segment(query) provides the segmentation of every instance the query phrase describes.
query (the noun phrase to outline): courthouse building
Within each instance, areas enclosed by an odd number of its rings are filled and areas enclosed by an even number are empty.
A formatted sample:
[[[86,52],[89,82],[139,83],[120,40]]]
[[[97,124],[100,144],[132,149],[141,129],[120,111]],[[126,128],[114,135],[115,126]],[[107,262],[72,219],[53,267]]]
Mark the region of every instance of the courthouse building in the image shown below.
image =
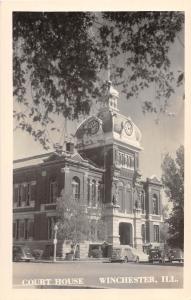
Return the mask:
[[[64,151],[45,154],[14,161],[13,234],[14,243],[25,243],[30,245],[34,248],[41,248],[53,242],[52,229],[56,221],[56,200],[62,191],[75,198],[79,205],[83,205],[90,217],[97,216],[97,211],[102,216],[106,229],[105,243],[116,245],[128,245],[140,249],[146,246],[160,247],[160,227],[163,222],[162,213],[161,190],[162,186],[160,181],[154,176],[143,181],[139,167],[139,154],[142,149],[141,144],[141,132],[130,117],[120,113],[118,109],[119,94],[112,86],[108,81],[108,89],[101,102],[99,112],[95,115],[87,117],[78,127],[75,134],[75,144],[66,141]]]

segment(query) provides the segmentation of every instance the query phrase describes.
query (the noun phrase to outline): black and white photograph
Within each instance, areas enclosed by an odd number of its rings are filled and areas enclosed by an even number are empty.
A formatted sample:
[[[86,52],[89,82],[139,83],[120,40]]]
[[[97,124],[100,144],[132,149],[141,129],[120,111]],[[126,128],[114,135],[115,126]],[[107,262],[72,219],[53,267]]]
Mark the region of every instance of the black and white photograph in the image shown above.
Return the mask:
[[[28,9],[21,5],[8,11],[10,23],[10,52],[8,56],[11,88],[7,99],[10,113],[2,115],[4,138],[11,141],[6,153],[11,155],[7,165],[2,159],[2,174],[10,181],[2,188],[7,190],[8,215],[1,218],[1,236],[7,231],[8,239],[0,242],[2,249],[6,246],[8,258],[3,258],[10,264],[5,273],[5,264],[1,263],[6,277],[9,272],[11,293],[9,297],[14,300],[25,294],[32,297],[33,292],[41,293],[42,298],[53,290],[63,297],[73,292],[95,293],[99,291],[127,295],[134,291],[139,295],[158,296],[170,292],[174,299],[184,299],[183,293],[188,281],[186,271],[188,266],[189,222],[188,161],[188,118],[188,79],[187,47],[190,43],[187,38],[187,15],[185,9],[129,9],[127,4],[121,9],[102,8],[90,10],[85,6],[81,9],[68,9],[33,5]],[[5,131],[7,115],[10,119],[10,133]]]
[[[26,288],[152,288],[183,288],[184,248],[184,11],[157,11],[49,12],[23,12],[15,11],[13,15],[13,65],[14,131],[13,211],[13,287]]]

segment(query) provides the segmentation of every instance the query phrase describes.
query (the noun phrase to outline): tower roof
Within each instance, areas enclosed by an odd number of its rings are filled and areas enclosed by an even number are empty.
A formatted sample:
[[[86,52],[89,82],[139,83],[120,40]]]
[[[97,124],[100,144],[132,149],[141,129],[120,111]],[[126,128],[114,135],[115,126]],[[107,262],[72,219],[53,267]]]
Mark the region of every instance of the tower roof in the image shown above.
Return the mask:
[[[101,98],[101,102],[100,111],[108,110],[113,111],[119,111],[118,108],[118,104],[119,92],[112,86],[112,82],[111,81],[107,81],[105,85],[105,90]]]

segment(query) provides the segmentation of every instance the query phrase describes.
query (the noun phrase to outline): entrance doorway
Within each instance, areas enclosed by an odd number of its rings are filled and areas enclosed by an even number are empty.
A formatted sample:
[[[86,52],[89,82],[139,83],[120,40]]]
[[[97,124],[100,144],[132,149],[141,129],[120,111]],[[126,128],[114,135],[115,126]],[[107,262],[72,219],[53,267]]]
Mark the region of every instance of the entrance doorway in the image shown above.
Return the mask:
[[[123,245],[128,245],[132,246],[133,242],[132,244],[132,225],[133,224],[122,222],[120,223],[119,224],[119,228],[120,244]]]

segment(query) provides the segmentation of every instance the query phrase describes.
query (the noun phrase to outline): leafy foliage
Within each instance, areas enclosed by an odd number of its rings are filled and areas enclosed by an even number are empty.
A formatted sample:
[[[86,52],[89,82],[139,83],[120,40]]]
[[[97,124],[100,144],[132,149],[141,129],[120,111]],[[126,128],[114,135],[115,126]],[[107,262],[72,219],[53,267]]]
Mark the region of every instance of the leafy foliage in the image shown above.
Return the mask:
[[[57,202],[58,224],[58,237],[59,239],[68,240],[72,240],[74,244],[81,242],[88,239],[87,238],[89,233],[89,220],[87,215],[84,210],[84,207],[83,207],[75,200],[71,197],[63,193],[60,198],[58,198]]]
[[[183,248],[184,246],[184,147],[180,146],[176,153],[176,159],[171,158],[169,154],[166,155],[163,161],[162,168],[163,173],[162,178],[163,183],[165,187],[165,191],[167,196],[169,200],[173,204],[173,208],[171,213],[167,221],[169,225],[169,232],[170,236],[168,241],[171,246]]]
[[[76,200],[71,196],[67,195],[63,191],[61,195],[57,200],[58,230],[58,238],[65,240],[72,240],[73,243],[76,244],[85,240],[96,241],[101,241],[105,240],[106,228],[98,209],[93,213],[94,218],[91,218],[92,211],[86,211],[85,206],[82,205]]]
[[[183,73],[179,71],[177,80],[170,67],[171,65],[168,53],[170,45],[174,42],[177,35],[182,29],[184,21],[184,15],[180,12],[105,12],[101,13],[83,12],[13,12],[13,74],[14,96],[16,101],[20,106],[20,111],[17,107],[14,114],[18,127],[26,131],[42,144],[44,148],[49,148],[51,141],[47,130],[54,131],[60,128],[55,129],[55,122],[58,115],[71,119],[76,119],[82,114],[88,114],[93,103],[100,98],[105,86],[104,77],[105,71],[108,67],[108,57],[110,57],[110,65],[113,83],[118,86],[128,99],[137,95],[142,90],[154,84],[156,91],[156,101],[144,100],[143,111],[156,113],[165,111],[169,98],[174,91],[175,86],[183,83]]]

